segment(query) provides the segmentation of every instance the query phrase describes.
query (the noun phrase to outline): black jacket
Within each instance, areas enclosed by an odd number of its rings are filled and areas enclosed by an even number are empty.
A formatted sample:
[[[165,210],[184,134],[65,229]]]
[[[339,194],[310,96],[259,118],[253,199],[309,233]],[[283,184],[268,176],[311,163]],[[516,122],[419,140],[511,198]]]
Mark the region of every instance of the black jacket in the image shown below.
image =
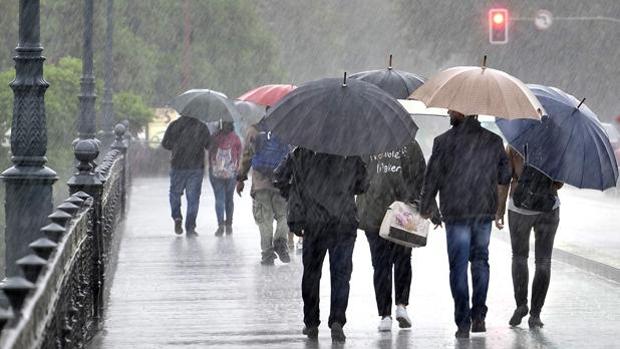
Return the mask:
[[[423,154],[418,143],[414,141],[402,149],[397,151],[387,152],[377,155],[370,156],[367,160],[370,185],[366,193],[358,196],[356,200],[360,219],[359,228],[368,231],[378,231],[388,208],[394,201],[400,201],[412,203],[420,196],[426,166]]]
[[[288,211],[288,220],[291,231],[296,232],[308,225],[338,225],[357,228],[358,220],[354,196],[366,191],[368,184],[365,163],[357,156],[345,157],[328,154],[318,153],[299,147],[292,151],[274,172],[274,185],[281,190],[281,194],[289,200]]]
[[[440,196],[440,210],[444,220],[449,223],[460,219],[493,219],[497,210],[498,200],[497,185],[508,185],[511,175],[510,166],[500,137],[481,127],[480,123],[471,117],[434,139],[432,152],[426,172],[422,191],[421,206],[421,212],[430,213],[432,209],[432,203],[438,191]]]
[[[171,157],[171,168],[176,169],[203,169],[205,164],[205,150],[209,148],[210,136],[208,128],[204,123],[194,118],[182,116],[178,119],[170,123],[165,132],[162,142],[162,147],[172,152]]]

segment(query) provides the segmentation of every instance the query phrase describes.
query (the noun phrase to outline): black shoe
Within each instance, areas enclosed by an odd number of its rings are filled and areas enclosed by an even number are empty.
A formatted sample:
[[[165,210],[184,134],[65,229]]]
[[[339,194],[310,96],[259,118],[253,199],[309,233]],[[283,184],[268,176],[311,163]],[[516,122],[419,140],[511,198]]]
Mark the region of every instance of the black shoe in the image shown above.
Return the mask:
[[[225,231],[225,229],[223,225],[220,225],[216,231],[215,232],[215,236],[219,237],[223,235]]]
[[[272,253],[271,255],[267,255],[262,257],[261,261],[261,265],[272,266],[274,265],[274,261],[276,257],[276,255]]]
[[[459,327],[455,335],[456,338],[461,339],[469,338],[470,330],[469,326],[465,327]]]
[[[513,327],[518,326],[521,322],[523,317],[525,317],[528,313],[529,309],[528,309],[527,305],[521,305],[516,308],[509,322],[509,325]]]
[[[486,332],[486,330],[485,321],[482,319],[473,319],[472,321],[471,332],[473,333],[477,333]]]
[[[302,333],[308,337],[308,339],[313,340],[317,340],[318,338],[318,327],[307,327],[306,325],[302,331]]]
[[[290,257],[288,252],[286,240],[279,239],[281,240],[278,240],[274,241],[274,250],[280,260],[284,263],[289,263],[290,261]]]
[[[544,322],[543,324],[539,316],[536,316],[530,315],[530,317],[528,321],[528,324],[531,329],[542,328],[544,327]]]
[[[199,234],[194,230],[196,229],[187,229],[186,235],[188,238],[191,237],[197,237]]]
[[[179,235],[183,234],[182,221],[182,219],[175,219],[174,222],[174,230],[177,235]]]
[[[233,233],[233,230],[232,225],[226,225],[225,228],[225,232],[228,236],[229,235]]]
[[[346,341],[346,337],[343,331],[343,327],[340,323],[334,322],[331,326],[331,334],[332,342],[335,343],[343,343]]]

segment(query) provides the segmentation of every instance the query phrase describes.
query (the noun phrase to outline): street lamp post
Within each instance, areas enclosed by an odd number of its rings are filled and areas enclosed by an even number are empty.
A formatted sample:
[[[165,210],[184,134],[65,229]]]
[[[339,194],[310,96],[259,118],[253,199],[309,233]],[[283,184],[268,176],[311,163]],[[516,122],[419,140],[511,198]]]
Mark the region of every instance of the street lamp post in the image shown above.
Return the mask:
[[[95,91],[95,80],[93,72],[93,51],[92,47],[93,31],[93,0],[84,0],[84,20],[83,43],[82,71],[81,86],[81,94],[79,95],[80,107],[80,112],[78,122],[78,135],[79,139],[95,139],[96,126],[95,103],[96,98]]]
[[[16,77],[10,84],[14,94],[14,102],[11,132],[11,149],[13,166],[2,173],[1,177],[4,181],[6,186],[5,210],[6,220],[5,238],[6,244],[5,265],[7,277],[19,275],[20,269],[14,261],[30,253],[27,245],[41,236],[40,228],[46,224],[47,217],[52,211],[52,185],[58,178],[55,172],[46,166],[47,139],[46,118],[44,97],[48,84],[43,77],[43,63],[45,59],[42,55],[43,48],[40,42],[40,0],[19,0],[19,40],[16,49],[15,63]]]
[[[106,36],[104,58],[104,93],[102,107],[103,107],[102,124],[102,136],[103,142],[106,148],[111,145],[111,144],[114,139],[114,134],[113,130],[115,118],[112,99],[113,93],[113,42],[114,26],[113,19],[114,15],[113,4],[113,0],[107,0],[106,23]]]

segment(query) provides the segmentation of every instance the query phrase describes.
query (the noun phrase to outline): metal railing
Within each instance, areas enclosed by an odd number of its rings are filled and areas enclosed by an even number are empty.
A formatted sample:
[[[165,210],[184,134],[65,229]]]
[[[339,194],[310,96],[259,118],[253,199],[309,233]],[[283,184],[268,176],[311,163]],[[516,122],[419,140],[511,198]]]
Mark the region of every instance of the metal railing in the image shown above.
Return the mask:
[[[115,127],[116,140],[99,165],[95,166],[94,160],[98,157],[98,144],[93,140],[81,140],[74,145],[75,157],[79,162],[78,171],[68,182],[71,195],[49,215],[50,223],[41,228],[41,237],[29,245],[33,252],[16,261],[23,274],[5,279],[0,287],[10,302],[10,308],[0,308],[0,348],[83,348],[99,329],[102,322],[102,315],[109,287],[119,236],[117,231],[125,212],[128,181],[126,167],[127,144],[124,139],[125,127],[119,124]]]

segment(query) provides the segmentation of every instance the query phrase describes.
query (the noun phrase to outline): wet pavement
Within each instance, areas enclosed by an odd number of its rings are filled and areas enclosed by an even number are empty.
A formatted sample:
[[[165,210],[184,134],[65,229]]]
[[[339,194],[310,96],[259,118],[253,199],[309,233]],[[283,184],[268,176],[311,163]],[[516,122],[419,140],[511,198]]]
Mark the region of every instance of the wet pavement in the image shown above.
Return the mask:
[[[326,260],[321,294],[322,318],[318,343],[308,342],[302,334],[301,255],[295,255],[291,263],[266,267],[260,265],[259,234],[251,216],[251,201],[248,195],[236,199],[234,234],[218,238],[213,236],[216,226],[211,190],[208,180],[204,182],[198,225],[199,237],[190,239],[174,235],[167,200],[168,179],[134,179],[126,225],[103,331],[90,347],[95,348],[328,348],[332,346],[327,325],[329,298],[328,264]],[[546,325],[541,331],[530,331],[525,325],[511,330],[507,323],[513,309],[509,246],[501,239],[492,239],[490,251],[491,277],[488,301],[487,334],[474,334],[469,340],[454,340],[453,308],[448,283],[448,269],[444,231],[438,230],[431,233],[428,246],[413,251],[413,278],[409,313],[413,321],[412,330],[401,330],[395,325],[391,333],[378,333],[369,251],[365,236],[360,233],[356,242],[348,317],[345,348],[617,348],[620,320],[620,284],[559,261],[554,261],[552,281],[542,317]],[[561,224],[558,241],[564,237]]]

